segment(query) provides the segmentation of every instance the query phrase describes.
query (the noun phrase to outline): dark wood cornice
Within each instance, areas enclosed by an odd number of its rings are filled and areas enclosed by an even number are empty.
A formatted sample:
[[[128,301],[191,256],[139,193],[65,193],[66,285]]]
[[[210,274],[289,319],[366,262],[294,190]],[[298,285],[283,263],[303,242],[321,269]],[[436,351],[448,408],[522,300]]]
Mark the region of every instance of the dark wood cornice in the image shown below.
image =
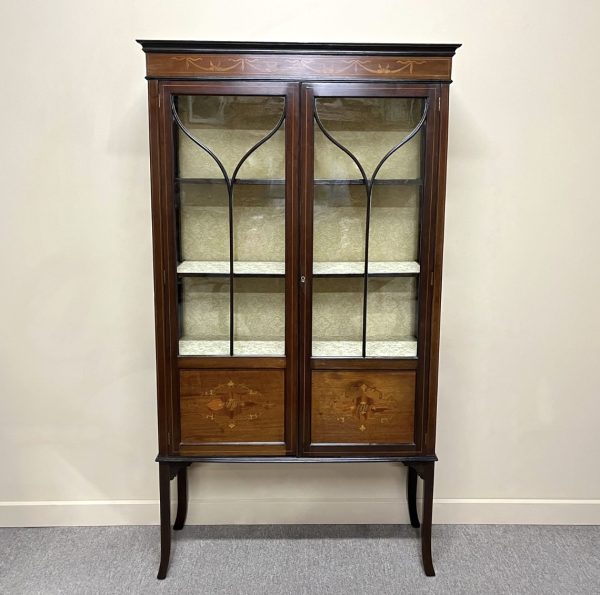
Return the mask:
[[[262,53],[305,54],[356,55],[363,54],[395,56],[438,57],[452,57],[461,44],[415,43],[406,44],[386,43],[325,43],[275,42],[208,41],[159,40],[137,40],[145,53],[209,53],[258,54]]]

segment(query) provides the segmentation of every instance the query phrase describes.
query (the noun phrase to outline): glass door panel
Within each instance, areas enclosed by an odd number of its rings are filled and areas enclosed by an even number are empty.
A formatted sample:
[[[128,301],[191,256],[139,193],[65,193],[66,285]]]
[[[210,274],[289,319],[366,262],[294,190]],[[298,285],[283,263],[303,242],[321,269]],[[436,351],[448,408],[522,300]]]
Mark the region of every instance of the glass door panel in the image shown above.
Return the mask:
[[[314,149],[315,153],[314,172],[315,184],[336,184],[342,182],[346,184],[351,182],[356,183],[362,183],[363,180],[361,171],[357,164],[349,154],[342,150],[327,136],[328,132],[323,123],[321,126],[315,126],[314,131]]]
[[[285,274],[285,188],[284,184],[253,184],[243,185],[236,186],[233,208],[234,248],[234,273],[268,273]]]
[[[312,317],[313,321],[312,352],[314,357],[329,357],[333,356],[354,357],[360,357],[362,346],[362,324],[364,291],[362,278],[335,277],[331,278],[313,278],[313,304]]]
[[[235,323],[234,346],[234,354],[239,355],[281,355],[285,353],[285,284],[283,278],[253,277],[234,279],[235,310],[234,315]]]
[[[314,123],[314,172],[312,232],[313,253],[312,278],[312,357],[417,357],[417,292],[420,269],[419,238],[423,194],[425,131],[429,102],[427,97],[329,97],[316,95],[313,105]]]
[[[180,331],[179,350],[181,355],[227,355],[230,347],[229,343],[230,327],[229,321],[230,303],[230,285],[228,277],[183,277],[178,282],[179,294]]]
[[[283,150],[285,144],[283,130],[285,97],[218,95],[179,95],[174,98],[177,120],[184,126],[178,129],[178,162],[180,176],[188,178],[202,178],[215,171],[215,160],[207,150],[199,150],[197,140],[214,154],[231,177],[237,167],[245,166],[245,177],[262,178],[270,180],[283,178],[285,158],[285,151],[255,152],[249,153],[257,144],[270,139]]]
[[[282,96],[235,95],[173,95],[170,105],[174,128],[174,200],[176,226],[178,287],[180,311],[180,355],[285,355],[285,242],[286,196],[285,173],[286,151],[285,128],[286,99]]]
[[[415,277],[370,277],[368,283],[366,353],[366,357],[417,357],[417,285]]]
[[[404,186],[380,185],[373,188],[371,192],[371,207],[369,231],[369,274],[388,273],[419,272],[420,187],[414,186]]]
[[[314,178],[328,177],[329,173],[343,173],[346,180],[361,176],[360,169],[369,181],[374,175],[381,180],[415,179],[420,177],[421,147],[419,134],[425,100],[421,98],[375,97],[315,97],[315,122],[319,132],[315,131],[315,158],[316,169]],[[411,138],[405,141],[401,152],[394,156],[386,155],[412,134]],[[339,153],[340,149],[350,159],[344,159]],[[341,172],[341,163],[346,166]],[[376,172],[379,166],[382,172]]]
[[[179,215],[179,237],[180,261],[177,269],[179,273],[206,272],[216,272],[228,273],[229,263],[228,189],[226,183],[217,179],[212,183],[203,184],[187,183],[178,183]]]
[[[329,184],[325,185],[316,185],[314,191],[313,218],[314,239],[313,244],[313,274],[353,272],[362,273],[364,269],[365,249],[365,234],[364,215],[366,211],[366,197],[363,187],[344,184]]]

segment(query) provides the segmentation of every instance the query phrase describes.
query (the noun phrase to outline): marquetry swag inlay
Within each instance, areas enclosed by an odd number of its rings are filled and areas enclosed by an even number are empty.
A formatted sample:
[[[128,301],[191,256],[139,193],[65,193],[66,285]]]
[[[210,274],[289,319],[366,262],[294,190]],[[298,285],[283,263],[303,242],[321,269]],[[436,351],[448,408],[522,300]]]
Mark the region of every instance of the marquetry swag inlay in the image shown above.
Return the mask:
[[[146,56],[148,77],[188,77],[193,78],[197,76],[249,77],[271,75],[309,78],[335,76],[354,78],[373,78],[409,80],[449,80],[451,73],[451,58],[379,56],[364,57],[325,55],[319,56],[264,55],[242,54],[204,54],[200,55],[151,53]]]

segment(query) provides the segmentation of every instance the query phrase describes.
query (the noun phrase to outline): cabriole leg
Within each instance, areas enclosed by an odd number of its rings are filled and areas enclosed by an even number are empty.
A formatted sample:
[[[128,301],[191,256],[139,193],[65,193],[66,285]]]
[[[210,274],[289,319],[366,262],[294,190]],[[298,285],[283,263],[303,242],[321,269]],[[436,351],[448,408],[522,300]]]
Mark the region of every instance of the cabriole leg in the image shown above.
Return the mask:
[[[170,506],[170,488],[171,472],[169,463],[159,463],[159,481],[160,503],[160,522],[161,544],[161,556],[159,569],[157,579],[163,580],[166,576],[170,557],[171,543]]]
[[[407,482],[407,500],[411,526],[418,529],[420,526],[417,509],[416,497],[417,491],[417,472],[410,466],[408,467]]]
[[[422,557],[424,569],[427,576],[435,576],[435,572],[432,559],[431,543],[432,531],[432,513],[433,501],[434,479],[434,462],[423,464],[421,476],[424,482],[423,493],[423,507],[421,532],[422,548]]]
[[[183,464],[179,469],[177,475],[177,480],[178,502],[176,519],[173,528],[175,530],[179,530],[183,529],[186,520],[188,503],[187,464]]]

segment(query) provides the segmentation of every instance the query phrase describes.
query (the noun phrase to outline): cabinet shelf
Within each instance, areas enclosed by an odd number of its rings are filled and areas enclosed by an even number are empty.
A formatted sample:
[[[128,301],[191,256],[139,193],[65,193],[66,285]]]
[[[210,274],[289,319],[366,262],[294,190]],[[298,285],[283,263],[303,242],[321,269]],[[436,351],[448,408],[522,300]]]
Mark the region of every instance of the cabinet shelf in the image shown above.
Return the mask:
[[[179,354],[182,356],[208,356],[213,355],[226,356],[230,356],[230,344],[229,340],[198,340],[191,337],[183,336],[179,341]],[[234,356],[285,356],[285,341],[246,341],[238,340],[234,342]]]
[[[375,178],[374,185],[413,185],[418,186],[422,185],[422,180],[417,178],[413,179],[411,178],[407,179],[399,178],[385,178],[379,179]],[[318,185],[364,185],[364,181],[361,179],[315,179],[313,184]]]
[[[230,270],[230,265],[229,261],[183,261],[177,267],[177,273],[181,276],[229,276]],[[235,261],[233,267],[234,276],[246,276],[285,277],[285,262],[239,261]]]
[[[286,180],[281,179],[255,178],[257,179],[235,179],[234,184],[239,185],[284,185]],[[175,180],[177,183],[194,184],[225,184],[224,178],[198,178],[176,177]]]
[[[417,341],[415,337],[411,337],[406,339],[397,341],[387,340],[366,340],[366,357],[378,357],[413,358],[417,356]],[[336,340],[321,340],[319,339],[312,342],[312,357],[362,357],[362,341]]]
[[[364,262],[357,261],[355,262],[313,262],[313,277],[341,277],[364,276]],[[412,261],[370,262],[368,269],[369,276],[409,276],[418,275],[420,271],[420,263]]]
[[[226,261],[182,261],[176,269],[179,276],[228,276],[230,263]],[[360,277],[364,275],[364,262],[314,262],[313,267],[313,277]],[[235,276],[257,276],[280,277],[285,276],[285,262],[235,261],[233,272]],[[383,276],[387,277],[404,276],[412,276],[420,274],[420,266],[418,262],[369,262],[368,276]]]
[[[256,179],[236,179],[233,184],[240,185],[284,185],[286,181],[282,179],[254,178]],[[422,185],[422,179],[401,179],[385,178],[379,179],[375,178],[374,185],[409,185],[418,186]],[[363,179],[316,179],[313,184],[322,186],[337,185],[364,185]],[[198,178],[176,177],[175,180],[178,183],[191,184],[225,184],[224,178]]]
[[[412,358],[417,356],[417,342],[415,337],[400,341],[366,341],[367,357],[389,357]],[[362,341],[314,340],[312,344],[312,357],[362,357]],[[181,356],[195,356],[222,355],[229,356],[229,340],[199,340],[184,336],[179,341],[179,352]],[[285,354],[285,341],[234,341],[234,356],[281,356]]]

